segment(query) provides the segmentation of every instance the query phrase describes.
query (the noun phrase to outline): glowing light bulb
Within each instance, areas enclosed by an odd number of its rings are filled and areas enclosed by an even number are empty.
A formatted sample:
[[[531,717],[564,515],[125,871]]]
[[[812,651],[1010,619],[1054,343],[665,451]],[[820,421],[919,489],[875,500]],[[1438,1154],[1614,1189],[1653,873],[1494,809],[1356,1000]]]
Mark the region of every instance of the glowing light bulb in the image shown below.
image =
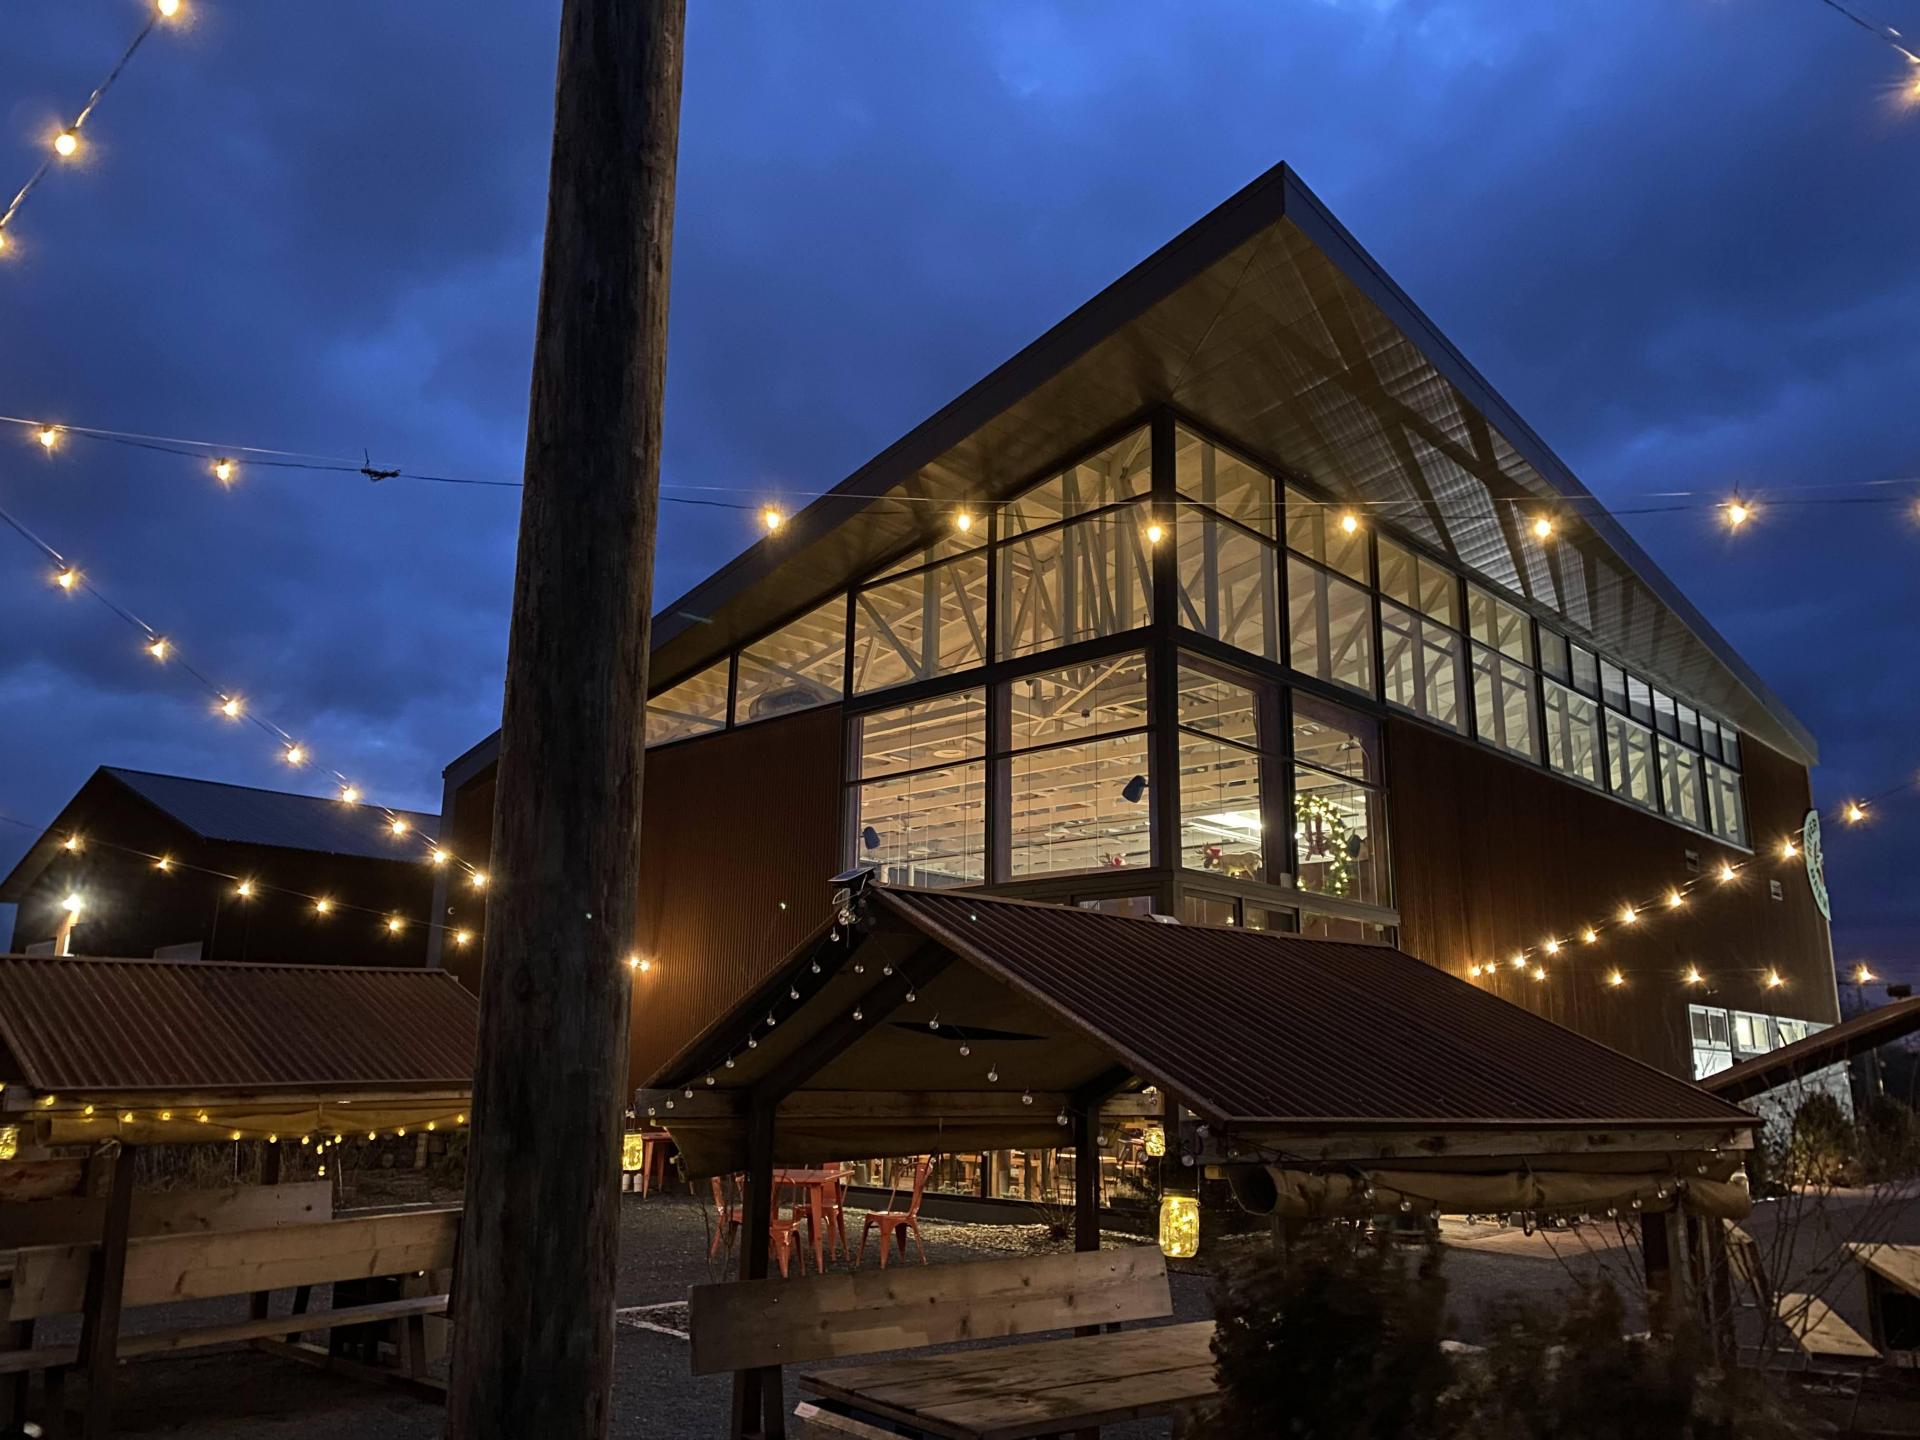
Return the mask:
[[[1526,965],[1526,956],[1522,953],[1517,953],[1512,957],[1511,964],[1514,969],[1523,969]]]
[[[170,871],[172,864],[170,857],[163,855],[154,862],[154,868],[163,872]]]
[[[0,253],[4,253],[8,244],[8,239],[4,230],[0,228]]]
[[[1472,977],[1477,978],[1482,974],[1482,967],[1477,963],[1472,963],[1469,968],[1469,972]]]
[[[77,893],[68,893],[62,903],[63,907],[69,915],[77,917],[84,907],[83,897]]]
[[[384,926],[390,934],[398,934],[404,929],[405,923],[403,919],[397,916],[387,918]]]
[[[1549,955],[1557,955],[1561,949],[1561,944],[1557,939],[1549,938],[1542,947],[1545,953]]]
[[[244,708],[243,701],[237,696],[224,697],[219,707],[219,712],[228,719],[237,719],[242,715]]]
[[[479,889],[485,889],[489,882],[489,878],[485,871],[475,871],[469,878],[469,883],[472,888]]]
[[[1722,861],[1718,871],[1718,878],[1723,883],[1728,883],[1736,879],[1736,869],[1730,862]]]
[[[1722,508],[1726,523],[1731,530],[1739,530],[1752,516],[1752,509],[1739,498],[1726,503]]]
[[[971,530],[973,523],[973,518],[969,512],[963,510],[957,513],[954,520],[955,528],[965,534]]]
[[[73,853],[78,853],[83,847],[84,841],[78,833],[69,835],[62,843],[62,848]]]
[[[1690,985],[1698,985],[1703,983],[1704,978],[1698,968],[1690,965],[1683,976],[1684,983]]]
[[[1597,931],[1591,927],[1586,927],[1581,934],[1581,939],[1583,943],[1588,944],[1596,943],[1599,937]]]
[[[1355,534],[1360,527],[1359,518],[1351,511],[1342,514],[1339,521],[1340,529],[1349,536]]]
[[[1543,967],[1535,966],[1531,972],[1532,978],[1535,982],[1543,981],[1546,977],[1546,972]]]
[[[53,146],[57,154],[64,158],[70,158],[76,154],[79,148],[79,138],[73,130],[64,130],[59,132],[54,141]]]
[[[636,953],[627,957],[627,964],[630,970],[637,971],[640,964],[640,958]]]
[[[452,938],[455,945],[463,948],[470,943],[472,936],[470,931],[463,929],[454,931]]]
[[[1853,980],[1855,984],[1865,984],[1873,982],[1878,978],[1867,963],[1859,963],[1854,967]]]
[[[1624,984],[1624,975],[1616,969],[1609,972],[1605,982],[1611,987],[1618,988]]]
[[[80,572],[71,565],[57,572],[54,576],[54,583],[64,591],[72,592],[80,581]]]
[[[435,866],[444,866],[450,859],[449,853],[436,846],[430,853],[429,858],[431,864]]]
[[[391,821],[389,827],[391,834],[396,837],[404,836],[410,828],[409,822],[402,817],[395,816]]]
[[[345,804],[357,804],[362,795],[358,788],[350,784],[342,785],[339,795],[340,801]]]
[[[156,9],[161,17],[171,19],[177,16],[181,8],[180,0],[156,0]]]
[[[1849,801],[1845,808],[1844,817],[1849,823],[1858,824],[1866,819],[1867,813],[1865,806],[1858,802]]]
[[[146,647],[147,652],[154,660],[163,662],[168,658],[172,648],[170,642],[163,637],[154,637]]]
[[[1781,842],[1781,858],[1790,859],[1798,855],[1798,848],[1796,844],[1790,837]]]
[[[236,471],[235,463],[229,459],[222,457],[215,460],[211,471],[221,484],[229,484],[233,481]]]
[[[314,901],[313,909],[317,915],[324,916],[330,914],[333,908],[333,903],[329,898],[321,897]]]
[[[242,880],[237,885],[235,891],[236,896],[242,899],[251,898],[254,892],[253,882],[249,880]]]
[[[58,428],[50,425],[43,425],[36,431],[36,437],[43,448],[50,451],[55,448],[58,441]]]
[[[1684,897],[1679,890],[1675,889],[1670,891],[1667,900],[1668,908],[1678,908],[1684,904]]]
[[[1785,982],[1777,971],[1769,970],[1766,980],[1766,985],[1768,989],[1780,988]]]
[[[785,522],[785,516],[777,507],[767,506],[761,510],[761,519],[765,530],[770,534],[778,532]]]
[[[1638,918],[1638,913],[1632,905],[1627,905],[1621,910],[1620,921],[1624,924],[1634,924]]]
[[[1544,515],[1535,519],[1531,527],[1534,534],[1538,539],[1543,540],[1551,538],[1554,533],[1555,527],[1553,521]]]
[[[1165,530],[1157,521],[1148,525],[1145,532],[1146,539],[1150,545],[1157,545],[1165,538]]]
[[[307,752],[299,743],[288,744],[283,753],[285,762],[291,766],[299,767],[307,760]]]

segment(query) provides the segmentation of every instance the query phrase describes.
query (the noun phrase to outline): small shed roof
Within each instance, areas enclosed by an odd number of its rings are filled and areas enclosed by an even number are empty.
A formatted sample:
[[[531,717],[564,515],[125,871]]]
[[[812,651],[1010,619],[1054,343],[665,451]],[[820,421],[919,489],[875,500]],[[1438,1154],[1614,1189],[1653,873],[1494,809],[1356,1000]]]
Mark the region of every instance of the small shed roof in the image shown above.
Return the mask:
[[[121,783],[205,839],[235,843],[297,849],[375,859],[420,859],[414,848],[397,849],[390,827],[393,815],[406,819],[413,831],[430,838],[436,834],[440,817],[431,813],[390,810],[379,806],[343,803],[334,797],[318,797],[115,767],[102,767],[100,773]]]
[[[717,1161],[736,1155],[739,1120],[752,1097],[778,1097],[776,1148],[786,1158],[1059,1142],[1056,1114],[1132,1083],[1157,1085],[1218,1128],[1285,1135],[1532,1132],[1700,1134],[1703,1147],[1746,1134],[1754,1117],[1688,1083],[1564,1029],[1389,947],[1228,928],[1173,925],[1062,906],[875,885],[854,899],[855,923],[829,925],[657,1074],[640,1100],[676,1131],[697,1167],[705,1139]]]
[[[1747,1099],[1920,1030],[1920,997],[1911,997],[1871,1010],[1766,1054],[1735,1065],[1698,1082],[1703,1089],[1730,1101]]]
[[[72,1101],[88,1095],[320,1095],[362,1092],[469,1091],[477,1033],[477,1001],[446,972],[429,970],[0,956],[0,1077],[10,1097],[19,1088]]]

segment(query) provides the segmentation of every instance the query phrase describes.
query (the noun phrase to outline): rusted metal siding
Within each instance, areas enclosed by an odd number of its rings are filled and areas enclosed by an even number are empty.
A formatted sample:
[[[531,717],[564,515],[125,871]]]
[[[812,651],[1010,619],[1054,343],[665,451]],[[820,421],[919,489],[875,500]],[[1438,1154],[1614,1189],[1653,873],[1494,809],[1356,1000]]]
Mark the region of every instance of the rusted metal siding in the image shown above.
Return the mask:
[[[4,1077],[43,1092],[241,1091],[342,1086],[407,1088],[471,1083],[477,1012],[475,998],[444,973],[431,971],[58,958],[0,957],[0,1035],[20,1073]]]
[[[1776,859],[1779,837],[1798,832],[1808,805],[1807,771],[1748,737],[1743,746],[1748,823],[1759,853],[1752,856],[1533,767],[1409,722],[1388,720],[1389,812],[1403,949],[1454,975],[1467,979],[1470,964],[1503,960],[1552,936],[1567,943],[1584,921],[1611,918],[1625,903],[1643,903],[1692,878],[1686,852],[1696,852],[1699,875],[1710,876],[1722,860],[1757,863],[1726,888],[1706,883],[1680,911],[1657,910],[1631,932],[1613,929],[1596,946],[1569,945],[1542,983],[1507,965],[1477,983],[1494,993],[1679,1076],[1692,1074],[1686,1009],[1690,1001],[1832,1023],[1838,1016],[1830,937],[1800,863]],[[1687,965],[1697,965],[1709,982],[1698,988],[1679,983]],[[1627,981],[1616,989],[1604,977],[1617,966]],[[1768,879],[1780,880],[1784,899],[1771,900]],[[1776,969],[1786,984],[1767,988],[1768,969]]]
[[[1009,1010],[1033,998],[1137,1074],[1170,1087],[1185,1104],[1218,1120],[1399,1127],[1618,1124],[1738,1125],[1749,1117],[1693,1086],[1551,1024],[1384,945],[1330,941],[1230,928],[1174,925],[1059,906],[943,892],[875,888],[872,900],[884,927],[925,936],[1010,987]],[[721,1011],[712,1035],[741,1035],[757,1023],[769,997],[746,995]],[[779,1032],[782,1043],[810,1026],[797,1018]],[[688,1078],[711,1060],[683,1056]],[[925,1077],[902,1077],[909,1089]]]

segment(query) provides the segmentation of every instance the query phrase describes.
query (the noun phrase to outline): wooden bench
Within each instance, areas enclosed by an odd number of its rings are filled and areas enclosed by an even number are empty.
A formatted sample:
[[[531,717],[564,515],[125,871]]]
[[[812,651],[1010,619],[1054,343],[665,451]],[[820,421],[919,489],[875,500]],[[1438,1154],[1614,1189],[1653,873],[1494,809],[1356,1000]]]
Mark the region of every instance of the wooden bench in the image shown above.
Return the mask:
[[[1172,1305],[1165,1260],[1159,1249],[1146,1246],[1034,1258],[695,1286],[690,1292],[691,1367],[696,1375],[758,1371],[771,1402],[760,1417],[736,1417],[735,1432],[774,1437],[784,1432],[778,1367],[971,1341],[1021,1337],[1074,1328],[1079,1335],[1043,1343],[965,1351],[808,1375],[800,1383],[811,1395],[795,1411],[813,1431],[856,1436],[1012,1436],[1087,1431],[1102,1423],[1172,1412],[1212,1394],[1211,1323],[1101,1334],[1098,1327],[1171,1317]],[[967,1395],[965,1414],[946,1413],[940,1397]]]
[[[447,1309],[446,1278],[454,1264],[460,1213],[456,1208],[332,1218],[329,1186],[324,1182],[132,1196],[118,1245],[100,1237],[115,1234],[107,1201],[75,1199],[0,1206],[0,1234],[16,1238],[9,1272],[0,1276],[0,1321],[5,1327],[0,1376],[15,1376],[11,1398],[15,1420],[24,1415],[26,1377],[45,1371],[48,1415],[55,1425],[63,1423],[65,1374],[79,1366],[89,1375],[88,1435],[107,1433],[104,1409],[93,1404],[92,1390],[110,1391],[113,1366],[121,1359],[245,1342],[303,1362],[399,1379],[425,1394],[437,1391],[426,1375],[425,1319]],[[155,1305],[228,1296],[251,1296],[248,1318],[121,1336],[121,1313]],[[331,1348],[305,1344],[302,1335],[352,1326],[381,1326],[391,1332],[400,1366],[394,1373],[354,1363]],[[307,1307],[313,1286],[402,1276],[399,1297],[311,1312]],[[81,1315],[80,1343],[35,1347],[33,1326],[50,1316]],[[295,1292],[288,1314],[271,1315],[270,1293],[281,1288]]]

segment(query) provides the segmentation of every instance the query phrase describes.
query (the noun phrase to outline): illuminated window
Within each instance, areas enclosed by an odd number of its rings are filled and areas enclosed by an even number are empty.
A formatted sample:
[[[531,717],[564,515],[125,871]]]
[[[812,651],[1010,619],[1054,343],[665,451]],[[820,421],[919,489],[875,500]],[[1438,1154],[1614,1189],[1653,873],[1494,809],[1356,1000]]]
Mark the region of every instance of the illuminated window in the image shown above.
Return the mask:
[[[1290,662],[1294,669],[1327,681],[1372,694],[1374,687],[1372,644],[1374,622],[1372,597],[1366,590],[1296,557],[1288,558]]]
[[[850,860],[875,867],[887,883],[935,887],[976,884],[986,879],[985,804],[985,692],[975,689],[857,717],[852,723],[855,776],[851,820]]]
[[[646,705],[646,743],[649,747],[725,729],[728,706],[728,664],[723,661],[652,697]]]
[[[1294,843],[1296,884],[1299,889],[1368,904],[1387,904],[1389,893],[1381,796],[1375,784],[1380,773],[1377,726],[1367,717],[1295,691],[1292,699]]]
[[[1274,483],[1266,473],[1183,429],[1176,430],[1175,484],[1180,497],[1208,508],[1270,539],[1274,536]]]
[[[1609,785],[1615,795],[1650,810],[1656,808],[1654,766],[1654,738],[1652,731],[1609,709],[1604,716],[1608,753]]]
[[[1254,688],[1190,661],[1180,667],[1178,707],[1181,805],[1181,866],[1240,879],[1264,879],[1266,867],[1260,757],[1262,738],[1259,698]]]
[[[1481,743],[1531,758],[1537,754],[1533,671],[1527,666],[1477,642],[1471,646],[1476,728]]]
[[[1454,575],[1441,565],[1382,537],[1379,542],[1380,589],[1383,595],[1451,629],[1460,630],[1460,608],[1458,584]]]
[[[970,669],[985,661],[986,557],[979,553],[938,564],[864,589],[855,595],[853,681],[856,694]]]
[[[1131,506],[1023,536],[998,546],[999,655],[1006,659],[1138,628],[1150,619],[1151,583],[1143,508]]]
[[[743,724],[835,702],[842,698],[846,634],[846,599],[839,597],[740,651],[735,702],[735,724]]]
[[[1525,612],[1476,586],[1469,586],[1469,632],[1476,642],[1514,661],[1530,667],[1533,663],[1532,624]]]
[[[1544,680],[1544,696],[1547,762],[1561,774],[1595,785],[1601,784],[1600,735],[1599,708],[1594,702],[1551,680]]]
[[[1080,517],[1092,511],[1145,495],[1150,487],[1150,448],[1148,431],[1142,428],[1092,457],[1031,488],[1010,502],[1002,512],[1001,535],[1003,539]]]
[[[1285,492],[1286,514],[1286,541],[1288,548],[1365,585],[1371,580],[1368,562],[1368,529],[1363,524],[1348,532],[1340,523],[1348,508],[1340,503],[1316,501],[1289,487]]]
[[[1704,828],[1703,804],[1700,781],[1701,757],[1663,736],[1658,743],[1662,797],[1665,810],[1670,817],[1693,827]]]
[[[999,761],[1008,799],[1008,873],[1013,876],[1137,867],[1150,864],[1150,775],[1146,732],[1146,667],[1143,655],[1132,653],[1016,679],[1006,686],[1009,755]]]
[[[1264,658],[1279,660],[1277,550],[1271,543],[1204,512],[1183,513],[1177,524],[1180,621],[1183,626]]]
[[[1709,827],[1715,835],[1737,845],[1745,846],[1747,841],[1742,794],[1738,773],[1715,761],[1703,759],[1702,764]]]
[[[1457,731],[1465,726],[1461,702],[1464,666],[1463,641],[1457,633],[1419,613],[1384,600],[1381,604],[1382,669],[1387,702]]]

